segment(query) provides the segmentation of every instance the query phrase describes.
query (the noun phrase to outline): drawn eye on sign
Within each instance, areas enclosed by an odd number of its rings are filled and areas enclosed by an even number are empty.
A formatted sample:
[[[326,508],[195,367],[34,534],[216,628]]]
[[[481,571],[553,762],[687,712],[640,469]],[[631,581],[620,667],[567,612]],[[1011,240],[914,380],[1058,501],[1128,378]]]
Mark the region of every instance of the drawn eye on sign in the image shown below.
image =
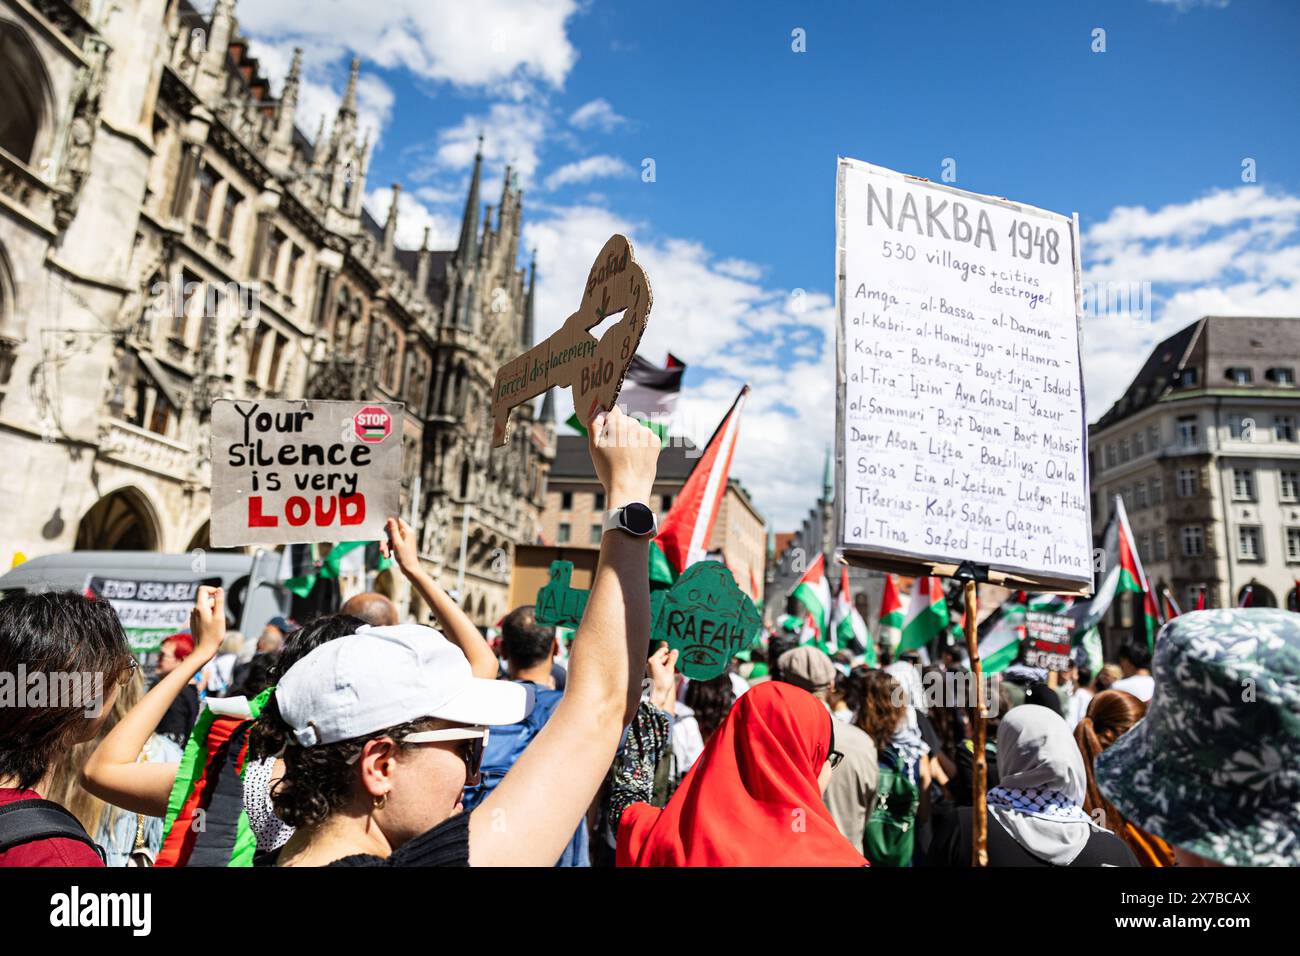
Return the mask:
[[[630,241],[617,233],[608,240],[593,263],[577,309],[552,336],[500,367],[494,383],[492,404],[493,444],[499,447],[507,442],[510,411],[515,407],[545,392],[549,387],[572,387],[575,409],[584,422],[589,421],[598,408],[608,410],[614,406],[627,371],[635,355],[646,326],[653,298],[648,278],[634,256]],[[590,330],[621,311],[622,316],[597,339]]]

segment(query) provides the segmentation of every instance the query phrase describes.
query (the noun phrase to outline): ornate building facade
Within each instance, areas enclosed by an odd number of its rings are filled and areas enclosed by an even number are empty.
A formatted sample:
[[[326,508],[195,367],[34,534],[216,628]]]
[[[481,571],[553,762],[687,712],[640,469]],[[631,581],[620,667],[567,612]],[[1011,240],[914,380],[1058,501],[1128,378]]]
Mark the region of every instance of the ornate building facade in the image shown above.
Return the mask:
[[[555,429],[522,406],[509,446],[492,450],[488,411],[495,368],[532,343],[535,272],[518,267],[523,196],[509,169],[496,207],[481,208],[481,155],[475,163],[458,243],[450,250],[397,248],[397,194],[382,226],[362,206],[371,148],[357,118],[357,61],[333,123],[308,140],[296,123],[301,64],[298,54],[276,99],[234,17],[234,0],[217,0],[208,18],[182,0],[0,0],[0,226],[0,455],[8,465],[0,543],[3,560],[75,549],[189,550],[208,546],[209,409],[214,398],[338,398],[405,403],[403,511],[420,528],[422,556],[480,625],[504,614],[513,545],[536,541]],[[399,582],[385,583],[398,598],[406,596]]]

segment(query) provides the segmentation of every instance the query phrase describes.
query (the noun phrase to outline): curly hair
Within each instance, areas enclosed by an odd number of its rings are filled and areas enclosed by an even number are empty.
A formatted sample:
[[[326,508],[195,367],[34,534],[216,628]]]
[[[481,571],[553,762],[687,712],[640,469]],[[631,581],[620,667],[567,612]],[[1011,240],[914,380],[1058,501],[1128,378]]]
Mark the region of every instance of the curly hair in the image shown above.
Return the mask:
[[[879,752],[889,745],[906,710],[901,684],[890,675],[881,670],[869,670],[862,678],[862,705],[858,712],[856,722],[857,726],[869,735]]]
[[[420,718],[349,740],[309,747],[291,743],[284,748],[285,774],[271,787],[270,796],[275,813],[284,822],[296,828],[316,826],[346,806],[352,794],[352,783],[356,775],[356,767],[352,762],[368,741],[388,737],[396,741],[411,733],[430,728],[433,718]],[[290,732],[272,695],[258,720],[258,727],[265,729],[265,740],[290,740]]]

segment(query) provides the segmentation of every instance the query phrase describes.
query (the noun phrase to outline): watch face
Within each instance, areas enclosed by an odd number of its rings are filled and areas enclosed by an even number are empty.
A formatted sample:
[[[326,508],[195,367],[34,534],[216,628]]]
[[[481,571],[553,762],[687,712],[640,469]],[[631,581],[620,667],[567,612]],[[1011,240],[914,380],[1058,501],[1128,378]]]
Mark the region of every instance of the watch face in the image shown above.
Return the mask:
[[[642,535],[650,534],[654,527],[654,517],[652,512],[644,503],[634,502],[625,506],[622,513],[623,517],[622,522],[625,528],[633,534]]]

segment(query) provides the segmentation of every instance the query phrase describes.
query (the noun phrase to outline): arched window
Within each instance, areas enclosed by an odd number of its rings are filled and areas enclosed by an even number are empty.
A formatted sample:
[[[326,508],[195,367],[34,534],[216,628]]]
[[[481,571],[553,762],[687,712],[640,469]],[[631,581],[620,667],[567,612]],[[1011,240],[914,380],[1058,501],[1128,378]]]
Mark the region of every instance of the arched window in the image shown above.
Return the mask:
[[[0,21],[0,101],[6,105],[0,112],[0,147],[22,162],[35,167],[45,151],[46,132],[52,115],[46,69],[30,40],[15,23]]]

